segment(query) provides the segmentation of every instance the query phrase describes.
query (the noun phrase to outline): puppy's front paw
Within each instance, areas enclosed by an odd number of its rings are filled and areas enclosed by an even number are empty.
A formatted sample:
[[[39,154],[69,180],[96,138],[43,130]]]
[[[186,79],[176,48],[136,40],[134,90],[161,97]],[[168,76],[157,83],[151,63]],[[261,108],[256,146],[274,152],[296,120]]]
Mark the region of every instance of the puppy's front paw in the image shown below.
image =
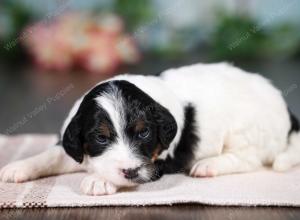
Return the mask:
[[[190,172],[190,176],[197,177],[213,177],[218,175],[218,166],[215,160],[215,158],[206,158],[208,159],[201,160],[194,164]]]
[[[30,165],[23,161],[17,161],[7,165],[0,170],[0,180],[4,182],[13,182],[18,183],[28,181],[35,178],[34,171]]]
[[[113,184],[107,181],[105,181],[97,176],[95,175],[91,175],[86,177],[82,180],[80,188],[84,194],[96,196],[103,195],[108,195],[116,193],[116,192],[118,188]]]

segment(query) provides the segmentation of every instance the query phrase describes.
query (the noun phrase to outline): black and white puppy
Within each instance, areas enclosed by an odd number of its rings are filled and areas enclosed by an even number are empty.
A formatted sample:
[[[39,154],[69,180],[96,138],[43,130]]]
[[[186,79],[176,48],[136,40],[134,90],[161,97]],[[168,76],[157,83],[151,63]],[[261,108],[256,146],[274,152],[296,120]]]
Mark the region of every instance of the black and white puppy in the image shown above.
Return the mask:
[[[299,125],[295,117],[289,112],[280,92],[261,76],[248,73],[224,63],[218,64],[199,64],[165,71],[158,77],[151,76],[121,75],[98,84],[77,101],[72,108],[61,130],[61,140],[57,145],[39,155],[9,164],[0,171],[0,180],[8,182],[22,182],[45,176],[87,170],[90,174],[82,180],[81,187],[84,193],[92,195],[114,194],[120,187],[136,185],[158,179],[164,173],[185,172],[192,176],[203,177],[254,171],[265,165],[272,165],[274,170],[281,171],[287,170],[300,162],[300,142]]]

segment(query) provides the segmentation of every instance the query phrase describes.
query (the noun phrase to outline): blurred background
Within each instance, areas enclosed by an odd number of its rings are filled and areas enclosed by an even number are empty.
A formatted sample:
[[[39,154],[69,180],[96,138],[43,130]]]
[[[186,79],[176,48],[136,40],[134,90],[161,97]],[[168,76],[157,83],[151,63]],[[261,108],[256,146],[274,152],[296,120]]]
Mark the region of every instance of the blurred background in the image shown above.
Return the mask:
[[[282,92],[293,112],[300,118],[300,61],[300,0],[212,0],[208,1],[190,0],[90,0],[85,1],[75,0],[0,0],[0,132],[5,134],[34,133],[57,133],[72,104],[82,93],[98,82],[114,75],[122,73],[143,74],[157,74],[168,68],[199,62],[214,62],[227,61],[250,72],[259,73],[270,79]]]

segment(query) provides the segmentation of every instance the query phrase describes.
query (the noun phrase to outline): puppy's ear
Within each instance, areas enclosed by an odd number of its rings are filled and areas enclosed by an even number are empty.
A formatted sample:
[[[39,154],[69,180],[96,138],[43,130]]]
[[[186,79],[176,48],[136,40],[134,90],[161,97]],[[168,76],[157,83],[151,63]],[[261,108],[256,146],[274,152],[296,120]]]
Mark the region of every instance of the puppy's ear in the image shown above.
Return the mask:
[[[158,136],[161,143],[164,149],[166,149],[170,146],[169,145],[174,138],[177,132],[177,124],[174,117],[172,115],[167,109],[160,105],[156,105],[156,107],[154,109],[153,115],[154,115],[156,122],[158,126]]]
[[[79,163],[82,163],[83,161],[84,153],[83,144],[81,138],[81,127],[79,124],[79,116],[75,116],[69,124],[66,129],[64,133],[63,138],[62,144],[67,154],[71,156],[73,159]]]

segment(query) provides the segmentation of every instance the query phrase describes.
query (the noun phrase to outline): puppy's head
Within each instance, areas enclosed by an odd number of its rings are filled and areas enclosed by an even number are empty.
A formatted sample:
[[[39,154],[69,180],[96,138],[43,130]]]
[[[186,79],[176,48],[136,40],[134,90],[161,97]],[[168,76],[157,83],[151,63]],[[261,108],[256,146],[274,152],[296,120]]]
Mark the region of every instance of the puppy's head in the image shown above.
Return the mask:
[[[134,85],[126,81],[118,80],[100,84],[90,91],[83,99],[76,113],[68,125],[63,135],[63,146],[68,154],[78,162],[82,163],[84,159],[89,169],[117,185],[128,186],[146,182],[156,178],[158,171],[154,163],[163,150],[167,149],[175,136],[177,131],[177,125],[175,120],[168,110],[156,102],[148,95]]]

